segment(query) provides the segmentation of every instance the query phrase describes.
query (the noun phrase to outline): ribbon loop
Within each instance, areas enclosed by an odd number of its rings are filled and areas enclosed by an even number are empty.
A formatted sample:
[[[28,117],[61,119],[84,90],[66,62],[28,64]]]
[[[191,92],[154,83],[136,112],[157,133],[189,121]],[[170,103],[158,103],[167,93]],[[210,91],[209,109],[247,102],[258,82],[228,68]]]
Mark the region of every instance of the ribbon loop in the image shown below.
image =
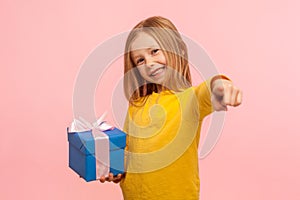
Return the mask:
[[[97,130],[104,131],[111,130],[115,127],[107,123],[104,119],[106,116],[106,111],[98,120],[93,123],[91,123],[87,121],[83,118],[80,116],[79,115],[79,119],[74,119],[72,123],[71,124],[70,128],[70,132],[82,132],[94,129],[99,129]]]

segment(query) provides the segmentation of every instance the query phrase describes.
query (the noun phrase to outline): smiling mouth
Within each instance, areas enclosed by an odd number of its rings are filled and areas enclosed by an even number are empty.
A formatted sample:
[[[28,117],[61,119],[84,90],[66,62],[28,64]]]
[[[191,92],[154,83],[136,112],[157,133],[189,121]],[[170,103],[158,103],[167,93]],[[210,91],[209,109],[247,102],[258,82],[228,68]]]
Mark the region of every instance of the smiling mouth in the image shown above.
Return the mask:
[[[158,68],[151,72],[149,76],[155,76],[159,74],[164,71],[165,67],[164,66],[159,68]]]

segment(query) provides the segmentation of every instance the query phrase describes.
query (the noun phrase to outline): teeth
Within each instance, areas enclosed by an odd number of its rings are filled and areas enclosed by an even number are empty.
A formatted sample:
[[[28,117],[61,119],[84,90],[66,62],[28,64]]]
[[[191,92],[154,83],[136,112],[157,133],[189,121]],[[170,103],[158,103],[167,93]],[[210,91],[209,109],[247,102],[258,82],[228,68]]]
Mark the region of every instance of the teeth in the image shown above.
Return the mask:
[[[161,72],[163,69],[164,68],[159,68],[159,69],[155,71],[155,72],[150,75],[153,76],[154,76]]]

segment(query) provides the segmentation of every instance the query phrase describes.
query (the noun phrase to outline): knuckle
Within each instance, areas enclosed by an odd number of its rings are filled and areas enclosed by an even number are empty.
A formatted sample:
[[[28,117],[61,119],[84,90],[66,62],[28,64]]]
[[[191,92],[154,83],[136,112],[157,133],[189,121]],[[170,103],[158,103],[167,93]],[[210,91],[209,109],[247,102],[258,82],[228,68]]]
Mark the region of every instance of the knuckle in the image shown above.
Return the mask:
[[[229,98],[225,98],[224,101],[224,103],[225,105],[230,104],[230,99]]]
[[[227,87],[230,91],[231,90],[233,89],[233,85],[229,84],[228,83]]]

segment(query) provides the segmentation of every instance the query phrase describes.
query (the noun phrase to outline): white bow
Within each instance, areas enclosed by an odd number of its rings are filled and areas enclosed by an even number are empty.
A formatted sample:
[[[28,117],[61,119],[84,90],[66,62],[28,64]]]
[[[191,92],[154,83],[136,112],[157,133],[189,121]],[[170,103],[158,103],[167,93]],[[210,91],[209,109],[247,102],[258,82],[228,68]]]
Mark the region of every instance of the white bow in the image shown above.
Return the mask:
[[[111,130],[114,128],[113,126],[109,124],[105,121],[104,120],[106,116],[107,112],[105,112],[96,122],[92,123],[91,123],[87,121],[83,118],[80,116],[79,115],[79,119],[74,119],[72,123],[71,124],[70,128],[70,132],[81,132],[88,131],[93,129],[97,129],[101,131]]]

